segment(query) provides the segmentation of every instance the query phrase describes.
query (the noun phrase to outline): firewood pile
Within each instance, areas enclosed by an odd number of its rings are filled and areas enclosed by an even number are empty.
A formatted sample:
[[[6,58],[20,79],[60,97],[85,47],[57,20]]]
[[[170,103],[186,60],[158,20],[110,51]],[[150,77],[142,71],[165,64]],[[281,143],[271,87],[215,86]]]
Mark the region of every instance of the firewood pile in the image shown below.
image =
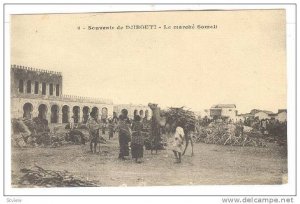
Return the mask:
[[[250,131],[244,132],[243,129],[243,125],[237,124],[228,124],[223,122],[219,123],[215,122],[211,122],[208,126],[198,128],[199,133],[194,133],[192,136],[195,142],[201,142],[209,144],[227,145],[236,146],[251,146],[264,147],[266,146],[265,141],[261,132],[254,130],[254,129]]]
[[[13,119],[12,122],[12,128],[13,132],[12,137],[12,142],[13,146],[22,148],[25,147],[31,147],[42,146],[57,147],[62,145],[65,141],[65,133],[61,132],[51,132],[48,126],[48,124],[47,120],[43,120],[36,118],[32,119],[21,118],[17,119]]]
[[[58,171],[46,170],[39,166],[35,166],[29,169],[25,168],[21,169],[21,172],[25,174],[20,178],[19,183],[21,185],[31,186],[33,187],[37,186],[48,187],[94,187],[98,186],[96,183],[89,181],[83,179],[77,178],[66,171]]]
[[[185,107],[176,108],[172,107],[169,107],[164,113],[167,119],[167,123],[170,124],[175,124],[175,125],[171,127],[171,131],[174,132],[175,132],[176,127],[179,126],[183,128],[186,134],[187,133],[191,131],[194,131],[195,127],[196,119],[194,112],[185,109]]]

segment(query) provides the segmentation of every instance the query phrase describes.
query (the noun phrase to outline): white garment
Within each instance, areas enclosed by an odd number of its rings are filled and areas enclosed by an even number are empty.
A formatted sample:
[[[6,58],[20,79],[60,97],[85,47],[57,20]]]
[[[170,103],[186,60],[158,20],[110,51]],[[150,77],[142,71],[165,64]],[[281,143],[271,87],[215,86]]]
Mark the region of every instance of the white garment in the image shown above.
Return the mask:
[[[182,127],[177,127],[174,135],[173,150],[181,153],[183,150],[184,133],[184,131]]]

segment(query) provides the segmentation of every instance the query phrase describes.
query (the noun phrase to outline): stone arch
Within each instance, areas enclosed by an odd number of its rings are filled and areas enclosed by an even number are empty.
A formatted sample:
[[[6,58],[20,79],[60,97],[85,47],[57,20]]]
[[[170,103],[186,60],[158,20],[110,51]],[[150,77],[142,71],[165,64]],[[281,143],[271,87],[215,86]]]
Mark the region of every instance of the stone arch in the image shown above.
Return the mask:
[[[144,110],[140,110],[139,113],[140,117],[143,117],[144,115]]]
[[[80,107],[78,106],[74,106],[73,109],[73,113],[74,123],[78,123],[80,120]]]
[[[83,121],[81,122],[86,123],[87,122],[89,117],[90,109],[88,106],[84,106],[82,110],[83,114]]]
[[[96,113],[95,118],[98,119],[99,115],[99,108],[97,107],[93,107],[91,112]]]
[[[144,118],[148,119],[149,117],[149,110],[145,110],[145,114]]]
[[[69,121],[69,115],[70,109],[68,105],[64,105],[62,108],[62,123],[68,123]]]
[[[134,117],[136,115],[138,115],[138,110],[136,108],[133,113]]]
[[[38,108],[38,113],[39,111],[38,116],[39,117],[43,119],[46,119],[47,121],[47,115],[48,109],[47,105],[43,104],[40,104]]]
[[[113,111],[113,118],[118,118],[118,113],[115,111]]]
[[[28,102],[24,104],[23,107],[23,118],[31,119],[32,117],[33,105],[30,103]]]
[[[108,109],[105,107],[104,106],[101,110],[101,118],[102,120],[106,120],[108,117]]]
[[[51,106],[51,123],[58,123],[59,119],[59,106],[55,104]]]
[[[123,114],[121,115],[125,114],[124,112],[126,112],[126,118],[127,117],[129,117],[130,113],[129,114],[128,109],[124,108],[123,110],[122,108],[120,115]]]

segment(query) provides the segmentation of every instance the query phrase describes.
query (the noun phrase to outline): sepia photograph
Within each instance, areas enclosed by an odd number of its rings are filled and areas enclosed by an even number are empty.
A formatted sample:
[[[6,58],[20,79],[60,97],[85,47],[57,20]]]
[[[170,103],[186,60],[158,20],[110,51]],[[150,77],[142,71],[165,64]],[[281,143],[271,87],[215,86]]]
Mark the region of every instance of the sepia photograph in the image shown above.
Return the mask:
[[[281,203],[294,203],[293,194],[297,195],[297,138],[296,96],[294,91],[296,83],[295,44],[295,26],[293,6],[280,5],[272,6],[179,5],[87,5],[83,4],[39,5],[16,5],[7,5],[4,17],[5,31],[5,72],[3,76],[5,94],[3,140],[4,165],[3,170],[3,194],[8,196],[6,203],[20,203],[27,200],[23,196],[77,196],[101,196],[105,195],[178,196],[183,195],[214,196],[222,203],[273,203],[276,195],[291,196],[278,198]],[[231,202],[230,197],[217,197],[226,196],[269,195],[268,200],[256,202],[255,197],[239,197]],[[61,204],[72,201],[61,197]]]
[[[143,186],[244,184],[286,184],[288,180],[287,157],[287,98],[285,30],[285,9],[272,10],[188,11],[53,14],[11,15],[11,117],[12,133],[11,138],[12,186],[17,188],[38,187]]]

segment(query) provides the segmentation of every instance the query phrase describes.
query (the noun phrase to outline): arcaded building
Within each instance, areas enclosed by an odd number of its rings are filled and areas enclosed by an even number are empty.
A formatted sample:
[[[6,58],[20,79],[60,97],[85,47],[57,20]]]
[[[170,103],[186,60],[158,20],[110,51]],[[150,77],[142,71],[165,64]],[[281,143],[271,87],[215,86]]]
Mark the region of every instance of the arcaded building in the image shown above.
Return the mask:
[[[68,123],[73,116],[75,122],[86,122],[89,116],[89,113],[93,110],[98,112],[98,119],[105,119],[113,116],[113,104],[112,100],[107,99],[83,97],[79,96],[63,95],[62,89],[63,85],[63,77],[61,73],[47,70],[44,70],[21,66],[15,65],[11,65],[11,118],[18,118],[22,117],[29,118],[40,116],[48,120],[49,123]]]
[[[140,118],[145,118],[150,119],[152,114],[152,112],[150,108],[148,106],[144,105],[126,104],[117,104],[119,105],[114,105],[114,109],[113,109],[116,114],[119,115],[121,114],[121,110],[124,109],[126,109],[128,112],[128,117],[132,119],[133,119],[134,115],[139,115],[142,117]]]

